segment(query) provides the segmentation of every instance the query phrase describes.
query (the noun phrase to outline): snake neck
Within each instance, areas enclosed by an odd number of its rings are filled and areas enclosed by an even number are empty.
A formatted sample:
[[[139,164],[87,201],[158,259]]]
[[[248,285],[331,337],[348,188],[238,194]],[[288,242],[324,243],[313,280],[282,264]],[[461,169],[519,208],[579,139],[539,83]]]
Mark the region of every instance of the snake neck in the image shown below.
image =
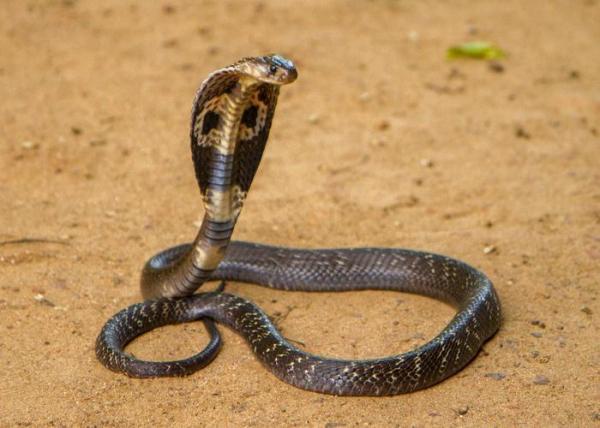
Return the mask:
[[[240,143],[240,125],[251,98],[261,83],[253,79],[241,75],[229,89],[202,107],[202,126],[198,127],[192,119],[192,135],[196,132],[198,136],[192,144],[194,150],[194,143],[206,153],[203,167],[208,173],[205,181],[200,184],[205,211],[201,226],[195,239],[191,246],[174,248],[158,254],[148,261],[142,272],[141,287],[144,298],[189,296],[208,279],[224,257],[238,217],[242,208],[247,189],[243,190],[239,184],[234,182],[234,162],[237,149]],[[206,131],[208,118],[216,125]]]
[[[219,131],[219,137],[211,148],[213,153],[208,163],[208,168],[212,176],[203,192],[203,200],[205,211],[202,223],[187,261],[189,270],[199,270],[209,273],[216,269],[224,256],[236,222],[243,206],[246,192],[237,184],[233,182],[234,157],[236,149],[240,142],[239,136],[242,117],[247,107],[251,96],[259,83],[252,79],[240,78],[237,84],[230,92],[223,95],[218,109],[220,118]],[[202,283],[194,286],[194,290]]]

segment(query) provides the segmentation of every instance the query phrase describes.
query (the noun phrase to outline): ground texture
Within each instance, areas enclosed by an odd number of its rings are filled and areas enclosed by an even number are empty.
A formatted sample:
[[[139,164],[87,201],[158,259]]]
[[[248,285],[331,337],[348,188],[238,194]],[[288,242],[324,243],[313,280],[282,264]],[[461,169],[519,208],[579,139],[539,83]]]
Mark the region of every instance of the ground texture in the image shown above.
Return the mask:
[[[600,2],[591,0],[417,1],[205,1],[201,2],[35,1],[3,1],[0,20],[0,425],[263,425],[274,422],[295,426],[563,425],[588,426],[600,424],[599,272],[600,250]],[[202,211],[189,154],[188,119],[195,88],[209,72],[247,55],[280,52],[297,61],[300,78],[282,91],[269,145],[235,233],[237,239],[300,247],[391,246],[415,248],[447,254],[478,266],[494,281],[504,307],[504,326],[470,365],[456,376],[428,390],[390,398],[342,398],[306,392],[284,384],[262,367],[239,336],[224,329],[225,344],[215,363],[188,378],[135,380],[107,371],[94,357],[94,340],[105,320],[118,310],[139,300],[139,269],[153,252],[193,238]],[[278,292],[246,284],[229,284],[229,290],[258,302],[279,324],[285,335],[313,353],[350,358],[370,357],[403,352],[433,337],[452,316],[452,309],[431,299],[389,292],[311,294]],[[143,358],[170,359],[189,355],[207,342],[201,323],[160,329],[132,343],[128,350]],[[447,61],[445,49],[458,42],[480,39],[495,42],[509,53],[499,64],[476,61]]]

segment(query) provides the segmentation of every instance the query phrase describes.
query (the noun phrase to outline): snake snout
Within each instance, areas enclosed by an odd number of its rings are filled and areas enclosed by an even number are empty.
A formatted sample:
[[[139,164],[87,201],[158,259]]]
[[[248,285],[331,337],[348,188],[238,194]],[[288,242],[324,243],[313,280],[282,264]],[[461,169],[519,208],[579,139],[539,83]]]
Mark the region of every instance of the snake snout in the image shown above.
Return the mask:
[[[284,76],[281,81],[282,81],[282,84],[288,84],[293,82],[297,79],[298,75],[298,73],[295,67],[290,70],[287,70]]]

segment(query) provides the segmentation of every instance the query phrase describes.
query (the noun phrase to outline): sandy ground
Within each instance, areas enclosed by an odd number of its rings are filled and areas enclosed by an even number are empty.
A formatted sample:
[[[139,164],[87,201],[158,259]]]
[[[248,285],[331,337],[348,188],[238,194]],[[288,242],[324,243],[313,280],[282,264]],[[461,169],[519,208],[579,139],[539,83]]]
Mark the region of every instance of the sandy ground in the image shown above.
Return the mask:
[[[0,414],[1,426],[54,425],[263,425],[274,422],[294,426],[597,426],[600,422],[599,264],[600,252],[600,2],[591,0],[419,1],[212,1],[196,2],[2,1],[0,20]],[[392,246],[416,248],[447,254],[481,267],[495,283],[504,307],[504,325],[471,365],[456,376],[428,390],[390,398],[341,398],[302,391],[282,383],[261,366],[240,337],[225,329],[223,350],[212,365],[189,378],[134,380],[108,371],[94,359],[94,339],[109,315],[139,300],[139,269],[153,252],[193,238],[202,213],[188,148],[188,117],[195,89],[209,72],[245,56],[277,51],[296,60],[301,78],[283,90],[266,154],[234,236],[239,239],[301,247]],[[348,358],[373,357],[406,351],[434,336],[454,314],[452,308],[426,298],[388,292],[311,294],[278,292],[246,284],[230,284],[229,290],[256,301],[279,323],[285,335],[315,353]],[[201,323],[155,330],[127,348],[140,357],[158,359],[185,357],[207,343]],[[499,71],[480,61],[446,61],[445,49],[454,43],[479,39],[493,41],[509,52]]]

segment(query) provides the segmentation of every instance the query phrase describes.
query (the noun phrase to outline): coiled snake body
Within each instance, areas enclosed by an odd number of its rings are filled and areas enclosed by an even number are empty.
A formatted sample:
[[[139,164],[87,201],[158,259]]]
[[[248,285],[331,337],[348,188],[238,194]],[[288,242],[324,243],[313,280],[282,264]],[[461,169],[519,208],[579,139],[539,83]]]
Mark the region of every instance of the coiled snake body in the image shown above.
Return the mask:
[[[122,310],[105,324],[96,341],[96,356],[107,367],[134,377],[146,377],[186,375],[209,363],[219,351],[220,337],[213,320],[224,324],[241,334],[264,365],[283,381],[308,390],[339,395],[390,395],[414,391],[439,382],[460,370],[476,355],[482,344],[498,330],[501,319],[500,303],[491,282],[485,275],[465,263],[440,255],[403,249],[365,248],[310,250],[284,248],[230,240],[237,219],[259,163],[269,134],[280,86],[294,81],[298,75],[292,62],[278,55],[242,59],[228,67],[213,72],[201,85],[194,101],[190,135],[194,165],[205,208],[204,219],[194,242],[167,249],[151,258],[143,268],[141,284],[142,293],[146,301]],[[287,341],[260,308],[245,299],[221,291],[193,294],[198,287],[208,280],[226,280],[248,282],[285,290],[334,291],[369,289],[394,290],[422,294],[450,303],[458,309],[458,313],[438,336],[416,349],[400,355],[368,360],[342,360],[323,358],[304,352]],[[124,352],[125,345],[136,337],[159,326],[202,319],[212,339],[202,352],[185,360],[166,362],[141,361]]]

